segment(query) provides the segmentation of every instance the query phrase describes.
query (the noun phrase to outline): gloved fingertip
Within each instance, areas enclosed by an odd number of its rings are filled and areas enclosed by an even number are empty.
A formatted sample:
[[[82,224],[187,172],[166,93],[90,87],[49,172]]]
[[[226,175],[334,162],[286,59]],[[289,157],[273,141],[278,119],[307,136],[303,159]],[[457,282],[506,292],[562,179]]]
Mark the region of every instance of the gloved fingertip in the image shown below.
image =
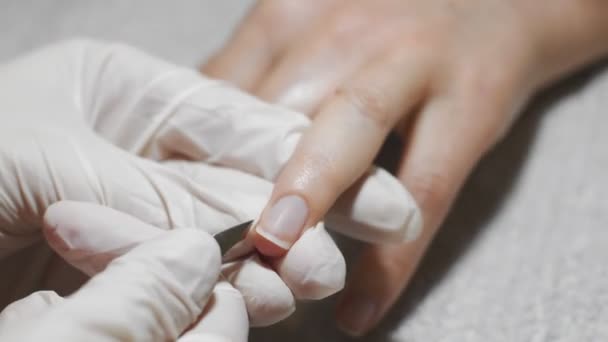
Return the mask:
[[[62,201],[60,202],[56,202],[50,205],[46,210],[43,217],[43,227],[51,231],[56,230],[59,226],[64,224],[70,217],[70,215],[74,215],[73,211],[70,210],[71,205],[72,207],[73,202],[67,201]]]
[[[325,219],[328,227],[343,234],[362,241],[373,243],[398,243],[415,240],[421,234],[423,223],[423,219],[420,208],[413,197],[400,181],[383,169],[372,167],[360,182],[345,192],[338,200]]]
[[[223,266],[223,274],[242,295],[246,305],[251,326],[258,327],[268,326],[276,323],[284,319],[293,313],[296,305],[295,300],[291,291],[277,273],[261,261],[259,257],[254,255],[254,256],[228,264]]]
[[[278,261],[275,266],[280,275],[297,299],[316,300],[327,297],[339,291],[344,287],[346,274],[346,263],[342,254],[321,223],[315,227],[306,231],[288,252],[286,256]]]
[[[65,230],[66,225],[68,225],[70,221],[73,221],[75,213],[71,208],[74,202],[66,201],[61,202],[57,202],[49,206],[45,212],[43,219],[43,227],[42,232],[51,247],[57,251],[69,251],[72,247],[62,236],[61,231]]]

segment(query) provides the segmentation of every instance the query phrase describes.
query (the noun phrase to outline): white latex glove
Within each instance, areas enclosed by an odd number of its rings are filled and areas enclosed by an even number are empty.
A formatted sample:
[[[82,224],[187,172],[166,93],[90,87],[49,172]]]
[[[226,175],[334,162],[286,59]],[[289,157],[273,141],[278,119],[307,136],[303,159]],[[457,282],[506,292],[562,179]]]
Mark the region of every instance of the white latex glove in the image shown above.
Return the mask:
[[[0,315],[0,341],[161,341],[176,340],[188,327],[193,326],[179,341],[246,341],[248,328],[244,304],[240,296],[235,296],[241,307],[241,312],[224,313],[220,326],[210,329],[207,320],[214,320],[214,302],[218,301],[217,294],[223,292],[222,285],[215,286],[220,270],[220,251],[213,238],[200,230],[186,229],[163,231],[108,208],[90,204],[60,202],[50,207],[44,219],[45,231],[49,245],[68,261],[77,266],[100,271],[90,281],[74,294],[65,299],[50,291],[37,292],[8,306]],[[96,249],[99,245],[90,243],[101,240],[115,239],[128,236],[129,243],[110,251]],[[102,216],[104,220],[91,222]]]
[[[45,48],[0,68],[0,255],[10,253],[39,239],[43,213],[49,205],[62,199],[98,203],[132,215],[149,224],[166,229],[185,227],[196,228],[213,233],[258,216],[272,189],[272,181],[291,154],[309,120],[304,116],[286,109],[265,104],[224,84],[206,79],[193,70],[176,67],[126,46],[86,41],[72,41]],[[253,256],[226,266],[223,273],[244,296],[252,325],[268,325],[285,317],[295,309],[294,298],[311,299],[322,298],[342,289],[345,273],[344,259],[321,224],[306,232],[285,256],[269,267]],[[395,179],[382,170],[373,169],[359,185],[342,198],[331,215],[335,229],[368,240],[402,239],[420,226],[410,217],[420,217],[412,200]]]

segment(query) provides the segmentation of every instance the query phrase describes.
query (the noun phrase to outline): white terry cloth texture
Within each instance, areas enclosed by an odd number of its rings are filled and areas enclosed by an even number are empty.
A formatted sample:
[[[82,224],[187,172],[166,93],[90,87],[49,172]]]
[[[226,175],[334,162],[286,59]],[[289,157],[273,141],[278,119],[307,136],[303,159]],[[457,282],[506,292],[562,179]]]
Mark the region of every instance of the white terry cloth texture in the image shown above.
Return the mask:
[[[574,341],[608,341],[608,228],[608,154],[605,149],[608,144],[608,71],[601,67],[565,82],[557,89],[549,92],[530,108],[503,143],[485,159],[472,177],[406,295],[382,327],[364,341]],[[2,2],[0,14],[0,61],[5,61],[33,48],[61,39],[77,36],[85,36],[124,41],[180,64],[195,65],[219,46],[252,2],[239,0],[129,1],[112,0],[100,1],[59,0],[50,2],[27,0],[7,0]],[[291,318],[275,327],[252,330],[249,341],[351,341],[336,330],[332,317],[332,300],[300,306]],[[0,292],[11,283],[11,277],[19,274],[18,255],[0,264]],[[346,243],[345,251],[352,250],[353,245]]]

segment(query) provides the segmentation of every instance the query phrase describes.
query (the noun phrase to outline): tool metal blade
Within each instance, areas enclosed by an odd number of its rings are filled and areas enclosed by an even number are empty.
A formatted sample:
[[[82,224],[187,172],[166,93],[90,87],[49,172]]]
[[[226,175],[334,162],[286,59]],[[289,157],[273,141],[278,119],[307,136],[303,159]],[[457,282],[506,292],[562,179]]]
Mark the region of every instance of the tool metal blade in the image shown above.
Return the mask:
[[[237,243],[243,240],[246,232],[253,222],[253,220],[250,220],[227,229],[213,236],[219,245],[222,256]]]

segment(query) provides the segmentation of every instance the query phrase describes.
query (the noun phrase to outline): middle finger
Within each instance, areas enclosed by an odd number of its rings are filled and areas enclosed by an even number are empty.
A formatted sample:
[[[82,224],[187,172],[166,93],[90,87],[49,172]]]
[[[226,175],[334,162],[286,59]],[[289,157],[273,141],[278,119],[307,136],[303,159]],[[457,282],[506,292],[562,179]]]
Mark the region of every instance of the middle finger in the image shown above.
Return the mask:
[[[340,84],[375,57],[377,51],[388,42],[396,30],[392,30],[389,25],[383,25],[381,30],[371,30],[374,19],[362,9],[349,5],[338,8],[324,20],[323,24],[306,34],[302,40],[291,44],[281,58],[277,60],[266,77],[262,78],[258,84],[253,90],[254,94],[265,100],[286,106],[309,115],[313,117],[321,104],[329,95],[333,94]]]

